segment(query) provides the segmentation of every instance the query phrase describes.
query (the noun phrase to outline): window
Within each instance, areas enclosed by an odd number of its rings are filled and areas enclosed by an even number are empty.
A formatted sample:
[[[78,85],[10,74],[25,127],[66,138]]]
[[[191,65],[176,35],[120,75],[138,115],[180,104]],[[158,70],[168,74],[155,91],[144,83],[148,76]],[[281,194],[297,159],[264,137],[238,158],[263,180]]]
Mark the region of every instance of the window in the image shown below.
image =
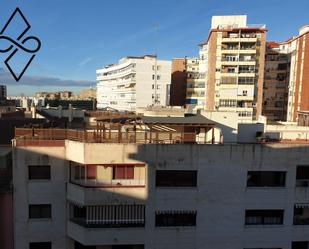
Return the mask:
[[[296,225],[309,225],[309,203],[299,203],[294,205],[294,215],[293,224]]]
[[[157,80],[160,80],[161,78],[161,76],[159,75],[157,75]]]
[[[220,99],[219,102],[220,107],[236,107],[237,102],[236,100],[228,99]]]
[[[140,244],[135,244],[137,245],[112,245],[111,249],[144,249],[144,245]]]
[[[37,205],[38,204],[34,205],[29,205],[29,218],[32,219],[50,218],[51,218],[51,205],[49,204],[41,204]]]
[[[115,166],[117,167],[113,167],[113,179],[134,179],[134,167],[130,166]]]
[[[244,65],[240,65],[239,68],[239,73],[253,73],[255,72],[255,68],[254,66]]]
[[[255,78],[253,77],[239,77],[238,80],[238,84],[243,85],[247,85],[254,84],[255,80]]]
[[[155,79],[155,75],[152,75],[152,79],[154,80]]]
[[[47,180],[51,179],[50,168],[50,166],[48,165],[29,165],[28,168],[28,172],[29,180],[42,180],[46,179]]]
[[[292,249],[308,249],[308,243],[309,245],[308,241],[293,241],[292,244]]]
[[[287,68],[288,64],[284,63],[285,64],[278,64],[278,70],[287,70]]]
[[[283,220],[284,210],[246,210],[245,215],[245,224],[248,225],[281,225],[283,224]]]
[[[52,247],[52,246],[51,242],[30,242],[29,245],[29,249],[51,249]]]
[[[70,208],[70,220],[75,223],[85,227],[93,228],[114,227],[143,227],[145,224],[145,205],[139,204],[126,204],[104,205],[95,205],[89,206],[79,207],[71,203]]]
[[[82,244],[78,243],[80,242],[75,241],[74,244],[74,249],[96,249],[96,246],[86,246]]]
[[[247,178],[247,187],[283,187],[285,186],[286,172],[280,171],[248,171]]]
[[[156,218],[155,223],[157,227],[162,227],[181,226],[196,226],[196,211],[165,211],[159,211],[161,212],[156,212]]]
[[[156,173],[156,186],[159,187],[196,187],[197,185],[197,171],[191,170],[157,170]]]
[[[309,166],[303,165],[301,166],[297,166],[296,175],[296,186],[299,187],[308,187],[309,185]]]

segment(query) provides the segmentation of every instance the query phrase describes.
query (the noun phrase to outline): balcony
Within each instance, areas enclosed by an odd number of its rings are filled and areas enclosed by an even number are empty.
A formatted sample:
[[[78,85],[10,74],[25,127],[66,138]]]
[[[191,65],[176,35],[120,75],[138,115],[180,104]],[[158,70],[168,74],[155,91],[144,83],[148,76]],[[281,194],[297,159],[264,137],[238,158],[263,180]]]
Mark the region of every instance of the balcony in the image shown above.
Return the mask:
[[[188,93],[186,94],[186,98],[204,98],[205,97],[205,93],[201,92],[201,93],[196,92],[194,93]]]
[[[142,202],[146,200],[147,194],[145,185],[146,173],[145,164],[132,164],[134,163],[126,164],[83,164],[71,161],[69,169],[70,173],[69,178],[69,182],[67,186],[67,199],[72,201],[81,205],[92,205],[106,203],[111,203],[132,202],[137,201]]]
[[[136,201],[137,199],[141,202],[144,202],[147,196],[147,190],[145,186],[141,183],[137,184],[137,183],[130,185],[119,185],[115,184],[114,186],[110,185],[106,185],[100,184],[101,185],[96,185],[92,187],[87,183],[77,185],[76,183],[67,183],[67,198],[68,200],[81,205],[94,205],[110,203],[131,202]]]
[[[146,236],[145,230],[143,227],[119,228],[88,228],[76,223],[72,222],[73,221],[68,221],[67,226],[67,230],[68,236],[75,240],[84,245],[104,245],[109,244],[111,245],[116,243],[120,244],[145,244],[145,240]]]
[[[253,36],[247,36],[249,37],[241,36],[240,37],[238,36],[236,37],[224,37],[222,38],[222,42],[256,42],[257,40],[257,38]]]

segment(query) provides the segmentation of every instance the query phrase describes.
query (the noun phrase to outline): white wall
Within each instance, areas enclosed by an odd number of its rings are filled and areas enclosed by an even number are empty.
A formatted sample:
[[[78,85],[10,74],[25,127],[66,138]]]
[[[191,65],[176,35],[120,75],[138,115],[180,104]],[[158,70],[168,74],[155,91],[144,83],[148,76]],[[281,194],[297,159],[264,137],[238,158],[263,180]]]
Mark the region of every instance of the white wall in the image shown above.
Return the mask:
[[[146,164],[147,170],[146,221],[145,229],[139,228],[87,229],[73,223],[68,222],[67,233],[71,238],[87,244],[106,244],[145,243],[145,249],[199,249],[210,248],[217,249],[228,248],[232,249],[253,248],[275,248],[290,249],[292,240],[307,241],[309,236],[309,226],[292,226],[294,203],[308,203],[309,190],[295,188],[296,165],[300,164],[309,165],[309,147],[305,145],[292,145],[284,144],[262,145],[253,144],[249,145],[237,144],[232,145],[156,144],[139,145],[135,144],[102,144],[82,144],[86,153],[80,155],[86,157],[82,161],[90,163],[123,163],[142,162]],[[16,249],[24,249],[29,240],[50,239],[55,243],[55,248],[65,248],[64,244],[66,235],[64,217],[66,208],[65,197],[65,173],[68,166],[66,161],[58,159],[65,156],[64,148],[42,147],[19,147],[14,149],[14,173],[15,229]],[[157,169],[164,170],[189,169],[198,171],[198,186],[190,188],[161,188],[155,187],[155,173]],[[176,227],[162,228],[154,226],[155,214],[159,210],[197,210],[197,227]],[[286,186],[282,188],[246,188],[247,170],[264,170],[287,171]],[[275,226],[245,226],[245,209],[284,209],[284,225]],[[31,202],[41,202],[50,200],[55,207],[52,221],[31,222],[27,220],[28,214],[27,205]],[[52,167],[52,181],[30,183],[27,179],[27,166],[29,164],[50,163]],[[73,156],[77,151],[78,146],[73,146],[67,155]],[[49,159],[43,156],[49,154]],[[108,190],[101,189],[102,193]]]

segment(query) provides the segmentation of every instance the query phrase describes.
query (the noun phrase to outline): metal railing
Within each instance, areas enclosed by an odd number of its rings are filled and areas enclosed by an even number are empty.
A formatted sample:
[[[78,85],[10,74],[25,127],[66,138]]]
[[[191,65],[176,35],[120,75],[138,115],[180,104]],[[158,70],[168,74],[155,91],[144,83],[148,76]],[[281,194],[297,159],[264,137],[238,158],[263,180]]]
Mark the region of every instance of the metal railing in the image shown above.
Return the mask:
[[[24,128],[15,128],[15,132],[16,146],[64,146],[64,140],[69,140],[90,143],[129,143],[152,144],[170,144],[193,143],[199,143],[201,144],[212,143],[212,141],[201,140],[196,132],[168,131],[161,131],[139,130],[133,131],[107,130],[90,130],[56,129],[52,128],[48,129]]]

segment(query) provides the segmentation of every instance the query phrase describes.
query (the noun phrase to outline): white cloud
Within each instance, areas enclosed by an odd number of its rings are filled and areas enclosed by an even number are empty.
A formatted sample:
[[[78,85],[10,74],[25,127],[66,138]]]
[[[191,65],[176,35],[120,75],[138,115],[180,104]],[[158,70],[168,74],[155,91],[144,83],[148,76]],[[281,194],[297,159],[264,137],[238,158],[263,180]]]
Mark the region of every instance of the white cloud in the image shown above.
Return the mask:
[[[84,80],[78,80],[62,79],[55,77],[35,76],[31,76],[23,75],[19,82],[16,82],[10,73],[6,71],[2,68],[0,68],[0,82],[1,84],[10,85],[20,85],[22,88],[22,85],[35,86],[59,86],[80,87],[87,87],[90,85],[94,85],[95,83],[94,81]]]

